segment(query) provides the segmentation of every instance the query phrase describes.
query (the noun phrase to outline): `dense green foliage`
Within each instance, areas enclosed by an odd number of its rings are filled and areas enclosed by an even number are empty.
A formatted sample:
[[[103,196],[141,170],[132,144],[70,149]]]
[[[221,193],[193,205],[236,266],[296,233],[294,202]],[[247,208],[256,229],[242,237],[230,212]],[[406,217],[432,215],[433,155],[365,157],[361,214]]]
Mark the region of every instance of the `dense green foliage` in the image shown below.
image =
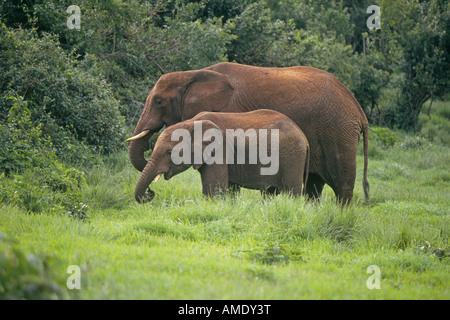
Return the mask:
[[[0,112],[4,118],[13,104],[9,96],[18,95],[27,101],[33,122],[43,124],[42,128],[46,134],[50,134],[55,142],[59,141],[60,137],[65,134],[69,134],[78,140],[106,152],[117,151],[124,138],[124,123],[119,112],[119,106],[105,80],[98,76],[95,60],[93,56],[87,56],[79,63],[74,56],[65,53],[54,36],[47,34],[38,37],[35,31],[22,30],[14,31],[8,30],[3,24],[1,28],[0,57],[1,64],[0,83],[0,90],[3,94],[0,98]]]
[[[81,30],[67,28],[66,22],[70,15],[66,10],[72,3],[68,1],[18,0],[0,3],[2,20],[8,28],[2,30],[4,60],[7,79],[1,82],[4,90],[13,89],[31,103],[38,105],[62,127],[77,135],[77,139],[114,150],[121,143],[111,138],[111,131],[118,131],[117,138],[124,128],[115,111],[118,107],[129,125],[135,124],[149,90],[161,74],[172,71],[201,68],[221,61],[231,61],[256,65],[273,66],[309,65],[330,71],[350,88],[372,121],[382,125],[417,130],[418,116],[424,103],[430,98],[442,97],[449,84],[449,6],[448,0],[418,1],[375,1],[381,8],[381,30],[369,30],[365,24],[370,15],[366,10],[373,1],[250,0],[242,1],[229,0],[113,1],[79,0],[77,4],[81,11]],[[96,123],[97,131],[89,126],[90,115],[80,115],[78,119],[65,119],[65,115],[81,108],[85,111],[89,107],[92,116],[107,112],[104,118],[106,123]],[[395,91],[396,100],[383,105],[384,87]],[[17,71],[17,64],[23,65],[22,77],[10,79]],[[29,64],[11,60],[12,55],[18,60],[23,53]],[[86,128],[78,128],[79,121],[87,121]],[[47,70],[43,56],[49,65],[58,67]],[[47,88],[58,89],[53,92],[41,92]],[[92,88],[99,95],[93,96],[88,88]],[[15,31],[17,27],[33,31]],[[35,82],[38,75],[42,86]]]
[[[8,119],[6,124],[0,124],[0,142],[2,146],[0,153],[0,181],[1,185],[0,196],[0,201],[6,203],[13,203],[27,211],[37,213],[66,214],[79,219],[85,219],[87,215],[87,206],[81,202],[80,193],[80,188],[86,186],[86,181],[83,172],[75,168],[68,167],[56,156],[51,139],[43,134],[42,125],[34,126],[30,119],[31,112],[27,107],[27,103],[19,98],[10,97],[14,100],[14,105],[10,110]]]
[[[424,104],[427,100],[436,96],[441,96],[448,91],[450,84],[450,56],[449,52],[450,42],[450,36],[448,32],[450,28],[450,4],[447,0],[433,1],[414,1],[410,0],[404,2],[382,1],[383,15],[383,25],[379,39],[380,44],[378,50],[383,53],[386,62],[390,64],[395,71],[399,72],[401,79],[397,85],[400,93],[395,105],[387,116],[387,124],[404,129],[418,129],[418,118]]]

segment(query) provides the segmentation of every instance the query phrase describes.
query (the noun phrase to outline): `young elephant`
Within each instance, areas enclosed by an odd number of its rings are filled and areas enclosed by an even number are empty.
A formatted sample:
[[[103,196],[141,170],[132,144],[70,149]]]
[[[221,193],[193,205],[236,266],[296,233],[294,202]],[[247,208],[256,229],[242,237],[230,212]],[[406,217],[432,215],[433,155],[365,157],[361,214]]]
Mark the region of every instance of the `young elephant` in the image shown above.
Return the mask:
[[[144,169],[136,185],[134,194],[137,201],[144,202],[153,199],[154,193],[148,186],[153,180],[158,181],[163,173],[166,180],[186,170],[191,166],[200,172],[203,188],[203,194],[211,196],[216,194],[221,190],[226,190],[230,188],[237,190],[242,187],[260,190],[264,193],[277,193],[281,191],[290,192],[295,195],[301,195],[303,182],[306,184],[309,167],[309,145],[305,136],[298,126],[286,116],[278,112],[271,110],[262,109],[244,113],[231,113],[203,112],[191,119],[166,128],[158,138],[150,159]]]

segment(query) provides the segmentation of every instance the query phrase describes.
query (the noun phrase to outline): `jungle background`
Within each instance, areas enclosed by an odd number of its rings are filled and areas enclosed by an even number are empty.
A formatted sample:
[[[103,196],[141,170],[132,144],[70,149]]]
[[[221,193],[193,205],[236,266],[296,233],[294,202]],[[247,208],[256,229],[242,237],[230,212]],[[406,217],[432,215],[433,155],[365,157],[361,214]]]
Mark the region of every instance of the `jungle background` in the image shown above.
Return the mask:
[[[0,2],[0,298],[282,298],[449,298],[448,240],[449,230],[450,149],[449,54],[450,6],[447,0],[356,1],[294,0],[178,0],[128,1],[65,0],[61,1],[19,0]],[[199,178],[192,170],[157,187],[158,197],[148,206],[134,203],[133,188],[139,174],[128,161],[126,138],[131,135],[151,88],[162,74],[174,71],[197,69],[225,61],[268,67],[311,66],[331,72],[353,92],[370,121],[369,176],[372,197],[367,204],[363,200],[361,183],[362,153],[358,154],[358,183],[355,189],[355,204],[342,213],[334,202],[332,191],[326,189],[319,205],[283,195],[269,201],[246,189],[238,199],[204,199],[201,195]],[[350,279],[368,277],[364,270],[373,263],[384,267],[381,296],[366,288],[364,279],[355,288]],[[83,267],[83,290],[67,290],[65,268],[73,264]],[[381,8],[380,29],[367,29],[368,7],[374,4]],[[70,5],[80,6],[80,29],[70,29],[66,23],[72,13],[66,11]],[[145,264],[146,256],[160,261]]]

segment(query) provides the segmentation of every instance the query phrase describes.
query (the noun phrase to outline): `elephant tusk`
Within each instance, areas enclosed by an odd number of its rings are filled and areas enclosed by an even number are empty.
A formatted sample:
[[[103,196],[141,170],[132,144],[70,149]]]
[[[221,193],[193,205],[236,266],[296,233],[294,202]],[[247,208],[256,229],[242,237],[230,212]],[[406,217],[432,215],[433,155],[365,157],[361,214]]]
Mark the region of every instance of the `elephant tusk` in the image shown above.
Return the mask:
[[[150,130],[145,130],[139,134],[134,136],[127,139],[127,141],[133,141],[143,137],[148,134]]]
[[[161,173],[157,175],[153,182],[154,183],[158,182],[162,175],[162,173]]]

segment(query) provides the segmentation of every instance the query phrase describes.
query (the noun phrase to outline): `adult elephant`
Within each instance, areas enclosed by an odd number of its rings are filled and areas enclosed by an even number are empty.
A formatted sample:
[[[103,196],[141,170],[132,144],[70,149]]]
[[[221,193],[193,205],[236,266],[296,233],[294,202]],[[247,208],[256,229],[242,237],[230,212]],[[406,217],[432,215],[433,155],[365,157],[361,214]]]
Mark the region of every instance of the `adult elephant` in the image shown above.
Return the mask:
[[[142,171],[147,163],[143,153],[148,149],[150,136],[162,128],[191,118],[203,111],[219,112],[244,112],[260,109],[273,109],[286,115],[298,125],[306,136],[310,145],[310,166],[308,182],[305,191],[308,196],[314,198],[320,197],[325,183],[333,189],[338,200],[345,204],[351,201],[356,177],[356,154],[361,132],[363,133],[364,159],[363,188],[367,199],[369,188],[367,180],[368,148],[368,138],[369,128],[367,118],[357,101],[347,87],[329,73],[312,67],[267,68],[230,63],[219,63],[203,69],[169,73],[162,76],[150,92],[143,111],[133,135],[130,139],[129,153],[131,162],[136,169]]]

